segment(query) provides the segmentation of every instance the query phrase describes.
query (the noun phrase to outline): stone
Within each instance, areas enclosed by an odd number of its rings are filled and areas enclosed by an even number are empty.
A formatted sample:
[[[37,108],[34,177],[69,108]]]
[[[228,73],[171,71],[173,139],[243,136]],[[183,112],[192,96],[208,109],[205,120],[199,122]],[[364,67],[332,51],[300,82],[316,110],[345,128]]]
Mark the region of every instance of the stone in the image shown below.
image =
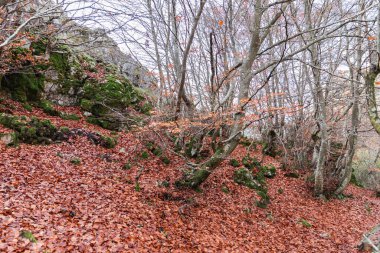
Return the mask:
[[[15,141],[15,135],[12,133],[2,133],[4,134],[0,134],[0,141],[6,145],[10,145],[14,143]]]

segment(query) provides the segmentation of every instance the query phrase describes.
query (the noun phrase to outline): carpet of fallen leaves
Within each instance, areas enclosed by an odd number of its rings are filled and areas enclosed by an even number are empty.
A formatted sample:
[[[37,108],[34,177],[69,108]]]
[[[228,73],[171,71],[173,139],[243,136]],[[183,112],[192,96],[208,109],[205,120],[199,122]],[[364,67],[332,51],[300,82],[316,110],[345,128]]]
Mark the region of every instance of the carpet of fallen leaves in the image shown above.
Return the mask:
[[[183,161],[173,154],[169,155],[172,164],[166,165],[151,154],[148,160],[140,159],[130,170],[122,170],[123,165],[140,154],[143,146],[136,137],[137,133],[119,133],[118,146],[110,150],[91,144],[86,138],[78,137],[66,142],[44,146],[20,145],[14,148],[0,144],[0,252],[355,252],[363,234],[380,221],[380,200],[372,192],[353,186],[348,187],[345,194],[352,194],[352,198],[323,200],[313,198],[305,183],[305,178],[287,178],[281,169],[275,178],[269,180],[269,192],[272,201],[266,210],[255,207],[256,193],[233,182],[233,167],[224,162],[208,179],[202,186],[202,191],[176,190],[172,183],[182,175]],[[107,130],[88,124],[83,120],[73,121],[47,116],[36,108],[31,114],[14,102],[15,114],[36,116],[49,119],[57,125],[75,128],[83,128],[109,135]],[[37,240],[35,244],[19,235],[22,230],[31,231]],[[245,154],[245,148],[239,147],[232,156],[239,158]],[[80,114],[79,108],[59,108],[67,112]],[[80,159],[80,164],[74,164],[69,161],[74,157]],[[276,164],[275,160],[266,157],[264,162]],[[172,184],[166,188],[160,183],[166,180]],[[140,175],[138,186],[135,181],[136,175]],[[10,132],[4,128],[0,128],[0,132]],[[311,225],[305,227],[305,221]]]

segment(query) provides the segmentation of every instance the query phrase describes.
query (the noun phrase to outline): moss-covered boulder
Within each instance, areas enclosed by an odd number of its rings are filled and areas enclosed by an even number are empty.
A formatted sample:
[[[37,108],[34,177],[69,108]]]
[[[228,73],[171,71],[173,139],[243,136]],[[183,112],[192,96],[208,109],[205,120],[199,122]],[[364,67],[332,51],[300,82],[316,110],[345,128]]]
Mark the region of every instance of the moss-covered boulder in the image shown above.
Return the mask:
[[[12,98],[18,101],[22,102],[33,101],[37,101],[41,99],[42,93],[44,89],[44,75],[31,71],[28,73],[13,73],[4,75],[1,80],[1,88],[7,91],[11,94]]]
[[[59,129],[58,129],[48,120],[41,120],[35,117],[33,117],[29,120],[26,118],[9,115],[4,114],[0,114],[0,124],[10,129],[14,130],[14,138],[11,144],[16,144],[20,142],[32,144],[49,144],[63,136]]]
[[[107,129],[114,130],[118,130],[125,127],[128,127],[128,120],[130,108],[132,108],[137,111],[146,111],[146,107],[141,107],[140,103],[145,100],[144,96],[137,90],[133,86],[128,80],[112,75],[108,75],[104,83],[100,83],[91,81],[86,82],[84,89],[83,98],[81,101],[81,106],[83,110],[90,112],[92,116],[88,118],[88,122],[95,124]]]

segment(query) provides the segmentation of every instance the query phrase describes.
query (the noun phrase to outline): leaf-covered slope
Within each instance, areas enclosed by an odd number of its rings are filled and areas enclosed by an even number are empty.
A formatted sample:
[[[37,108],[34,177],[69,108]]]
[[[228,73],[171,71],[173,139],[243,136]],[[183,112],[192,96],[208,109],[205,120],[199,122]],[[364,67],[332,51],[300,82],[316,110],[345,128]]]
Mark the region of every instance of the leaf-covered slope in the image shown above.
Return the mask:
[[[21,144],[17,147],[8,147],[0,143],[0,252],[23,252],[29,250],[33,252],[85,252],[91,250],[95,252],[168,252],[172,251],[187,252],[224,251],[239,252],[355,252],[362,234],[375,224],[380,222],[380,200],[371,192],[352,186],[348,188],[346,194],[352,194],[352,198],[334,199],[326,202],[313,198],[306,187],[304,178],[287,178],[283,170],[278,170],[276,177],[268,180],[268,192],[272,199],[266,210],[255,207],[255,201],[258,197],[255,191],[235,183],[233,179],[235,168],[226,161],[207,180],[201,187],[202,192],[177,190],[173,184],[181,175],[182,160],[171,153],[166,154],[171,162],[167,166],[140,142],[139,133],[118,133],[118,145],[111,150],[91,144],[87,138],[79,136],[68,141],[45,146]],[[50,119],[54,125],[85,129],[111,135],[109,131],[87,123],[82,119],[75,121],[47,115],[37,108],[31,112],[25,111],[20,104],[15,103],[13,113],[17,115],[28,114]],[[239,161],[246,155],[245,147],[239,147],[233,155]],[[278,164],[273,158],[265,157],[264,163]],[[30,232],[37,242],[32,241],[21,234],[30,234],[24,231]],[[63,109],[72,113],[79,112],[77,107]],[[141,154],[145,150],[149,159],[144,159]],[[251,155],[259,156],[258,152]]]

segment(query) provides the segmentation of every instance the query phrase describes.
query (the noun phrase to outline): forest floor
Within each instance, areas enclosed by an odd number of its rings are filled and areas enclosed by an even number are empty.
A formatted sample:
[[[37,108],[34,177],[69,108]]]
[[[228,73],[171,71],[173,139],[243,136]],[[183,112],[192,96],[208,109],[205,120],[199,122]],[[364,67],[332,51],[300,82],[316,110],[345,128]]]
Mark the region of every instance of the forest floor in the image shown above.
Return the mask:
[[[276,177],[268,180],[271,202],[266,210],[255,206],[256,193],[249,188],[236,184],[233,180],[234,167],[225,162],[208,178],[199,191],[175,189],[173,182],[182,176],[183,160],[173,154],[169,155],[171,162],[168,166],[151,154],[148,159],[140,158],[132,168],[126,170],[122,167],[133,157],[138,157],[143,147],[136,133],[119,133],[118,144],[114,149],[106,149],[92,144],[85,137],[77,137],[65,142],[45,146],[21,144],[15,148],[0,144],[0,252],[355,252],[363,234],[375,225],[380,223],[380,199],[375,197],[373,192],[350,185],[344,194],[353,196],[342,199],[323,200],[314,198],[305,183],[305,177],[295,178],[284,177],[285,172],[279,169]],[[86,129],[110,135],[109,131],[86,123],[83,119],[75,121],[48,116],[38,109],[28,112],[15,102],[8,101],[14,108],[14,114],[40,117],[50,119],[55,125]],[[240,158],[246,154],[245,147],[239,147],[232,156]],[[30,231],[36,240],[26,239],[21,236],[22,231]],[[59,108],[68,112],[81,114],[78,108]],[[273,159],[265,156],[264,163],[279,164]],[[72,163],[73,158],[79,158],[80,164]],[[0,133],[10,131],[0,126]],[[140,175],[138,183],[135,182],[136,175]]]

